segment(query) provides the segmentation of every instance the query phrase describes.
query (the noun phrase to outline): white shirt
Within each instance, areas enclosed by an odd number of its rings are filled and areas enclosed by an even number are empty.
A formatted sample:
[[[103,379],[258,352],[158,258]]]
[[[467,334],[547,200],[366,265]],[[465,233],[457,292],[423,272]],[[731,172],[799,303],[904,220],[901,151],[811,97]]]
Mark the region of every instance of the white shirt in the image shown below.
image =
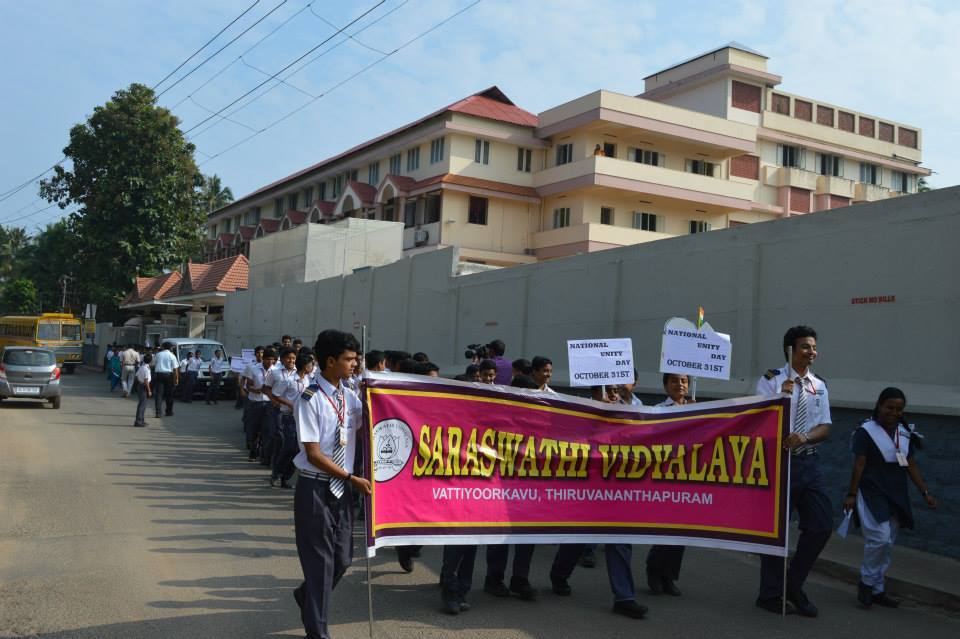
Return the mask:
[[[554,395],[558,395],[558,393],[553,389],[546,384],[545,384],[541,390],[540,388],[541,392],[542,392]]]
[[[181,373],[185,373],[187,371],[189,364],[190,361],[192,361],[192,358],[187,358],[185,359],[180,361],[180,365],[179,368]]]
[[[249,401],[264,402],[270,401],[269,399],[261,390],[265,382],[266,372],[262,364],[263,363],[255,362],[248,365],[242,376],[250,380],[247,385],[248,397]]]
[[[151,371],[149,366],[143,363],[139,368],[136,374],[136,380],[142,384],[146,384],[146,383],[151,381],[152,379]]]
[[[656,407],[666,407],[675,406],[679,405],[671,397],[667,397],[665,400],[657,404],[656,403]]]
[[[211,361],[209,369],[211,373],[217,373],[219,374],[224,372],[227,366],[225,360],[222,358],[213,357]]]
[[[163,350],[158,353],[154,359],[154,371],[157,373],[171,373],[180,366],[180,364],[175,354],[168,350]]]
[[[278,372],[274,371],[271,372],[271,388],[272,392],[275,396],[280,397],[294,404],[312,382],[311,376],[305,376],[302,380],[294,369],[288,372],[285,368],[284,370]],[[281,404],[280,411],[285,414],[291,414],[292,410],[286,406]]]
[[[316,383],[306,390],[295,403],[295,415],[300,451],[293,461],[298,469],[319,473],[324,472],[309,463],[304,447],[304,443],[319,443],[321,452],[332,460],[334,448],[340,437],[339,426],[334,393],[339,389],[343,394],[344,417],[347,440],[343,467],[346,472],[353,473],[357,432],[361,426],[362,418],[362,405],[357,395],[341,383],[336,388],[319,374],[315,377]]]
[[[202,362],[203,361],[196,357],[189,360],[187,364],[187,372],[199,372],[201,367]]]
[[[130,348],[121,352],[120,357],[121,357],[121,361],[124,366],[136,366],[140,361],[140,354],[134,349]]]
[[[809,368],[805,376],[801,376],[787,364],[782,369],[769,371],[758,380],[756,394],[760,395],[773,396],[781,394],[782,384],[789,379],[796,380],[797,377],[802,377],[802,389],[800,384],[794,384],[790,412],[790,431],[794,430],[797,402],[800,392],[806,393],[806,411],[807,415],[805,427],[799,431],[806,433],[819,425],[832,423],[830,412],[827,387],[823,380],[813,374]],[[816,445],[799,447],[796,452],[815,447]]]

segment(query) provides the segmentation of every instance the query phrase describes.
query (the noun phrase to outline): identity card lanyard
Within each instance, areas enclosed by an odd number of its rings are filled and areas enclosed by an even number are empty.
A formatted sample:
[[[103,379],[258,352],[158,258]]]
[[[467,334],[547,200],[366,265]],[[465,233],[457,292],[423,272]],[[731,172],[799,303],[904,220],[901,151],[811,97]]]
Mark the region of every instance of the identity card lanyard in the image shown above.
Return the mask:
[[[900,449],[899,442],[900,444],[900,426],[901,425],[897,424],[895,432],[894,441],[896,452],[895,452],[897,463],[902,467],[907,467],[909,463],[906,456]]]
[[[340,445],[345,447],[347,444],[346,430],[344,420],[344,412],[342,395],[341,395],[339,407],[325,391],[322,392],[336,413],[338,420],[338,426]]]

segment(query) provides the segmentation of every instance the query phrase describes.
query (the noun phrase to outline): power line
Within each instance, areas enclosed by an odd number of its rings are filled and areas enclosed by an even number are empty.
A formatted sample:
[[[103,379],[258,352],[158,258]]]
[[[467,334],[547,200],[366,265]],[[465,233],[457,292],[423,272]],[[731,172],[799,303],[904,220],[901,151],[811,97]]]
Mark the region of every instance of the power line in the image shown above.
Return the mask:
[[[370,46],[362,42],[353,36],[348,34],[348,38],[352,40],[359,45],[382,55],[387,53],[383,51]],[[336,25],[319,14],[311,7],[310,11],[313,15],[332,28],[336,28]]]
[[[184,134],[187,134],[204,124],[260,88],[301,60],[309,55],[351,26],[383,4],[387,0],[380,0],[371,7],[346,25],[287,65],[249,91],[248,91],[203,120],[184,132]]]
[[[346,84],[417,41],[479,4],[483,0],[474,0],[473,2],[459,10],[407,41],[385,54],[380,58],[369,64],[332,86],[316,97],[289,112],[260,130],[242,139],[221,151],[210,156],[197,166],[201,166],[242,145],[298,113],[338,88]]]
[[[294,19],[309,8],[315,0],[310,0],[312,1],[289,17],[283,22],[247,49],[236,58],[220,69],[209,78],[193,90],[190,95],[185,97],[171,107],[171,111],[175,109],[185,102],[195,93],[208,85],[237,62],[240,61],[241,57],[247,54],[258,46],[263,42],[285,26]]]
[[[277,78],[277,82],[229,112],[227,116],[231,117],[273,91],[292,77],[324,56],[330,53],[343,44],[351,40],[351,36],[355,36],[372,27],[388,17],[407,4],[410,0],[403,0],[397,6],[358,29],[346,37],[302,64],[299,68],[292,71],[282,78]],[[194,140],[219,124],[219,120],[213,122],[189,138]],[[310,94],[310,97],[315,98],[315,95]]]
[[[169,73],[160,81],[155,84],[152,88],[154,90],[178,71],[199,53],[213,42],[222,34],[251,10],[261,1],[255,0],[256,1],[224,27],[214,36],[192,54],[173,70]]]
[[[157,99],[179,84],[224,50],[235,42],[282,6],[288,2],[288,0],[283,0],[276,5],[268,12],[204,60],[157,95]]]
[[[0,194],[0,202],[5,201],[36,181],[38,180],[64,162],[68,158],[64,157],[60,161],[49,167],[47,169],[26,181],[2,194]]]

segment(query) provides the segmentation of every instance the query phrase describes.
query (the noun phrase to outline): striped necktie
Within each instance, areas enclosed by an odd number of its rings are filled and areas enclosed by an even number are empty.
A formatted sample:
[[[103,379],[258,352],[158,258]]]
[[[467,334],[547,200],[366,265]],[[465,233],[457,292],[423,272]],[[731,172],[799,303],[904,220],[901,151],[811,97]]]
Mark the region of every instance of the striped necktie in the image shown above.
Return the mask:
[[[335,437],[332,460],[337,466],[343,468],[345,460],[345,450],[343,445],[341,445],[341,432],[343,425],[342,416],[344,415],[343,398],[342,389],[337,389],[334,394],[334,399],[337,407],[338,419],[338,425]],[[329,487],[332,494],[339,499],[341,498],[345,490],[345,481],[339,477],[331,476]]]
[[[803,384],[803,379],[799,376],[795,379],[795,383],[799,391],[799,393],[796,405],[796,414],[792,431],[796,433],[807,433],[807,406],[806,391]]]

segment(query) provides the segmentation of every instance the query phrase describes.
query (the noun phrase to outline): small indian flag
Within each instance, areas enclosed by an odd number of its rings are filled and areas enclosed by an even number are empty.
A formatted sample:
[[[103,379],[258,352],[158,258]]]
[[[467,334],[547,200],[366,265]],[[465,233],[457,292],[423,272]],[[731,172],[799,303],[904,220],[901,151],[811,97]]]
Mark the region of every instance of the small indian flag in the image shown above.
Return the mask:
[[[698,307],[697,328],[701,328],[704,323],[704,310],[702,306]]]

